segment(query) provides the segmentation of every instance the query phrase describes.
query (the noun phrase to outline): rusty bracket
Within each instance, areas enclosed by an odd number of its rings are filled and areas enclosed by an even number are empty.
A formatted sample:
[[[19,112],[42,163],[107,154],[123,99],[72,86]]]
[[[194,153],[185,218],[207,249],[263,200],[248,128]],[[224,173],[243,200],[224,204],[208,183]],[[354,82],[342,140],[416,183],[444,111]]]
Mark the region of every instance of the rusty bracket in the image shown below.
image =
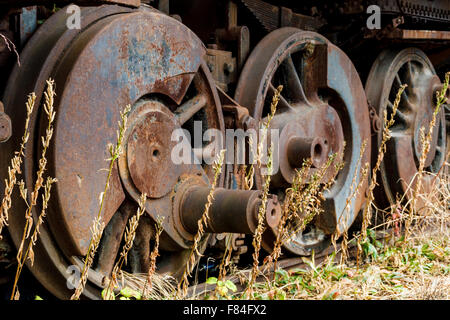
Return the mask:
[[[217,87],[223,110],[225,123],[225,128],[240,129],[246,130],[251,129],[257,129],[257,121],[252,117],[249,114],[248,108],[242,106],[224,92],[224,91]]]
[[[382,125],[381,120],[375,108],[371,105],[370,101],[367,101],[369,108],[369,115],[371,122],[371,126],[372,132],[376,133],[380,132],[381,128]]]
[[[386,26],[380,30],[367,30],[365,35],[363,36],[366,38],[377,38],[375,39],[380,40],[383,38],[390,37],[390,35],[396,32],[397,28],[405,22],[403,16],[399,16],[393,19],[392,19],[391,23]]]

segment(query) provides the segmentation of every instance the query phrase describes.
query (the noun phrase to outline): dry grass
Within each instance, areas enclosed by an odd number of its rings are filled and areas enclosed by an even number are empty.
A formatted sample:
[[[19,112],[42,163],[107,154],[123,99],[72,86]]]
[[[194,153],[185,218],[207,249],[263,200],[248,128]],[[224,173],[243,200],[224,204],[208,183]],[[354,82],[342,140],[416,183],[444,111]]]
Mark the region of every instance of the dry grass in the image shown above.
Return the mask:
[[[243,297],[252,298],[253,285],[259,272],[259,255],[261,247],[262,236],[265,229],[264,223],[270,185],[272,170],[273,145],[270,145],[268,152],[267,174],[263,178],[264,182],[263,183],[262,202],[258,212],[258,224],[254,234],[252,244],[254,248],[252,269],[246,290]],[[262,133],[257,149],[257,164],[261,170],[262,166],[261,161],[263,153],[263,144],[265,143],[271,121],[275,115],[283,86],[279,85],[275,90],[272,100],[270,109],[271,111],[266,120],[262,125]],[[252,167],[250,172],[254,173],[254,168]]]
[[[388,117],[387,110],[384,110],[384,122],[382,136],[382,140],[378,151],[376,163],[372,169],[372,173],[368,188],[367,197],[363,211],[363,218],[361,230],[361,235],[358,239],[357,244],[358,249],[357,258],[358,263],[362,251],[362,247],[368,240],[367,234],[367,230],[371,223],[372,217],[372,210],[374,198],[374,190],[377,185],[377,174],[379,170],[385,154],[386,150],[386,144],[391,137],[390,128],[394,125],[395,121],[394,118],[396,114],[401,98],[402,94],[406,87],[406,85],[402,85],[398,91],[393,105],[393,109],[388,121]]]
[[[20,59],[19,54],[17,51],[15,44],[8,38],[4,35],[0,33],[0,37],[5,43],[8,50],[14,52],[15,56],[16,54],[17,62],[17,63],[20,68]]]
[[[163,227],[162,225],[163,219],[161,218],[156,221],[156,225],[155,230],[156,230],[155,237],[155,242],[154,247],[151,253],[150,254],[150,264],[149,269],[147,275],[146,281],[144,285],[144,289],[142,291],[142,295],[144,299],[149,299],[149,290],[151,290],[153,285],[153,279],[156,269],[156,260],[159,255],[159,250],[160,236],[163,231]]]
[[[24,253],[25,242],[29,239],[34,222],[32,214],[34,206],[36,207],[39,194],[41,188],[44,184],[44,176],[47,166],[46,154],[53,134],[53,124],[56,114],[54,108],[54,98],[55,94],[54,87],[54,81],[50,78],[47,82],[47,88],[44,94],[45,99],[44,106],[44,110],[47,116],[48,123],[45,134],[42,138],[42,152],[39,161],[39,165],[34,186],[29,198],[23,181],[19,181],[20,194],[27,207],[25,214],[25,224],[20,245],[17,254],[17,268],[10,300],[19,300],[19,293],[17,285],[23,267],[29,255],[32,263],[34,262],[34,258],[33,245],[36,243],[39,227],[43,222],[50,195],[51,184],[56,181],[49,177],[47,180],[43,197],[43,208],[40,215],[31,240],[28,245],[26,252]],[[27,114],[31,113],[35,99],[35,95],[31,94],[27,103]],[[28,138],[29,132],[25,132],[26,139],[22,138],[22,145]],[[23,152],[22,146],[21,147],[21,152]]]
[[[14,156],[11,160],[11,166],[8,167],[8,179],[5,180],[5,188],[4,195],[2,200],[0,218],[0,240],[3,227],[8,225],[8,212],[12,205],[11,200],[11,196],[15,186],[17,183],[17,175],[21,174],[21,168],[23,161],[25,149],[27,143],[29,138],[29,126],[30,118],[34,108],[35,104],[36,97],[35,93],[31,93],[28,97],[26,104],[27,113],[24,132],[20,146],[19,151],[16,151]]]

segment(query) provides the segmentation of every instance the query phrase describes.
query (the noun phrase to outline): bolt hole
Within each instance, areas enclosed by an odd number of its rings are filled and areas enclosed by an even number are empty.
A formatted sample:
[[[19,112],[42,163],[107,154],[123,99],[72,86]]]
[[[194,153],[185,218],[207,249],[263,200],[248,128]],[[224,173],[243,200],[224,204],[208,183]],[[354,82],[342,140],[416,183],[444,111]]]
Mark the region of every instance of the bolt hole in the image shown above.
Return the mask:
[[[270,215],[273,217],[277,216],[276,215],[276,209],[275,208],[271,210]]]
[[[322,146],[320,144],[316,144],[314,147],[314,158],[320,159],[322,152]]]

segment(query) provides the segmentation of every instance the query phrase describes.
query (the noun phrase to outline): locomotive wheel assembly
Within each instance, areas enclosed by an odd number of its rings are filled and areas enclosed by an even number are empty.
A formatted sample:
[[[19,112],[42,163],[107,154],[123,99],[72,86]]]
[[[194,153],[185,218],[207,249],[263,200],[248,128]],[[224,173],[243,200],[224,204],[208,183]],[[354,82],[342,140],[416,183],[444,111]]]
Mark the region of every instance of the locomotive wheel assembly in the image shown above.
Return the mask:
[[[83,266],[82,257],[86,256],[91,236],[90,227],[99,210],[98,196],[104,189],[107,172],[103,168],[108,157],[107,144],[115,141],[120,112],[125,105],[131,105],[123,146],[123,154],[113,169],[101,217],[106,227],[100,243],[97,260],[89,272],[88,284],[82,294],[88,298],[97,298],[116,261],[128,220],[136,212],[137,202],[141,194],[147,194],[146,213],[136,233],[135,245],[130,255],[129,271],[134,272],[147,272],[155,221],[161,218],[164,231],[161,237],[158,271],[177,276],[184,270],[197,228],[197,222],[203,212],[214,173],[208,163],[195,161],[176,164],[171,158],[173,149],[178,142],[172,140],[172,133],[178,129],[191,130],[195,121],[200,121],[203,128],[224,131],[224,121],[216,89],[208,69],[203,61],[204,47],[198,38],[188,29],[176,20],[149,8],[133,10],[112,6],[82,8],[83,25],[80,31],[66,30],[64,9],[50,17],[28,43],[22,54],[25,63],[13,71],[5,95],[5,108],[12,116],[12,123],[16,130],[23,128],[24,113],[11,111],[23,103],[28,92],[36,92],[38,102],[42,99],[45,79],[52,77],[57,83],[55,104],[56,108],[55,133],[49,152],[49,175],[58,177],[58,184],[52,196],[54,200],[48,210],[48,224],[42,225],[34,265],[31,270],[50,292],[61,298],[68,298],[72,294],[66,284],[71,274],[67,272],[70,265]],[[222,175],[214,195],[220,201],[212,206],[209,213],[211,222],[206,232],[226,232],[253,233],[257,223],[257,212],[261,202],[260,191],[224,190]],[[32,189],[39,151],[39,136],[45,128],[45,116],[36,110],[31,121],[29,146],[26,151],[24,177],[28,191]],[[14,244],[19,245],[24,222],[21,212],[25,210],[23,202],[17,197],[14,202],[23,204],[14,207],[9,228]],[[200,155],[216,154],[221,141],[213,141],[200,147]],[[281,213],[279,205],[272,205],[273,211],[267,215],[267,222],[275,226]],[[3,146],[12,154],[18,147],[20,134],[16,132],[14,138]],[[200,156],[188,145],[192,159]],[[8,160],[4,157],[1,161],[6,168]]]
[[[368,101],[382,120],[385,110],[389,118],[392,113],[395,97],[401,85],[406,84],[407,86],[403,93],[396,113],[394,118],[395,122],[391,130],[391,137],[386,146],[385,158],[380,167],[380,176],[378,180],[382,189],[377,192],[378,201],[383,205],[393,204],[405,194],[406,198],[405,202],[412,197],[412,193],[417,182],[415,178],[419,168],[419,162],[422,152],[422,145],[420,129],[423,128],[427,134],[436,104],[436,92],[442,90],[442,85],[430,61],[422,51],[416,48],[408,48],[401,50],[387,50],[381,53],[374,63],[371,70],[366,83],[366,90]],[[442,107],[437,115],[430,145],[430,150],[425,161],[425,170],[432,173],[438,173],[444,162],[446,154],[446,127],[444,110]],[[422,192],[427,192],[431,189],[432,176],[428,175],[422,175]],[[377,150],[380,146],[382,139],[383,124],[373,138],[373,150]]]
[[[0,125],[0,181],[6,180],[11,157],[19,148],[27,115],[25,105],[28,93],[36,93],[36,104],[29,123],[30,134],[19,179],[23,179],[29,197],[33,189],[42,148],[41,139],[49,122],[42,109],[47,79],[54,78],[56,86],[54,132],[47,154],[47,174],[58,179],[52,190],[51,200],[34,249],[34,264],[27,264],[35,278],[51,293],[60,299],[69,299],[91,242],[91,228],[100,210],[99,197],[104,190],[108,174],[109,144],[116,141],[120,111],[129,106],[120,156],[113,166],[101,214],[105,227],[81,297],[89,299],[99,299],[123,247],[129,221],[136,213],[141,195],[146,194],[145,212],[141,217],[123,271],[144,276],[150,268],[150,253],[155,244],[156,224],[162,224],[155,272],[180,278],[186,268],[200,220],[208,206],[208,222],[197,250],[208,258],[206,267],[200,259],[198,271],[208,270],[214,273],[219,265],[208,265],[209,260],[228,252],[232,262],[243,268],[251,258],[249,237],[257,230],[261,205],[265,166],[256,165],[252,190],[240,190],[244,177],[240,169],[249,165],[235,160],[252,160],[250,154],[241,153],[235,139],[233,149],[229,148],[213,194],[210,185],[216,180],[213,163],[224,146],[228,146],[228,129],[240,140],[240,130],[258,129],[267,121],[276,87],[283,86],[275,115],[269,126],[267,147],[273,146],[273,168],[264,216],[263,248],[270,253],[276,239],[286,193],[306,158],[312,161],[304,185],[334,157],[319,183],[326,186],[320,206],[322,211],[301,231],[297,232],[282,246],[286,257],[311,255],[328,248],[332,234],[341,234],[353,225],[366,199],[368,176],[362,177],[362,168],[368,163],[374,164],[381,144],[384,112],[390,116],[399,86],[406,84],[379,172],[375,199],[379,208],[385,208],[405,195],[405,202],[411,198],[422,152],[421,127],[427,132],[436,104],[435,92],[443,88],[439,77],[447,71],[450,36],[448,32],[447,2],[438,0],[412,11],[393,1],[382,1],[383,29],[354,33],[366,27],[364,2],[344,0],[331,5],[308,1],[280,7],[277,1],[247,1],[107,0],[71,1],[80,8],[80,28],[72,29],[68,26],[69,6],[58,10],[52,1],[0,0],[5,9],[0,16]],[[443,109],[438,113],[424,170],[437,174],[445,161],[448,122]],[[13,192],[10,212],[8,246],[20,246],[24,227],[26,206],[18,192]],[[432,188],[430,175],[423,175],[423,193]],[[294,229],[305,220],[293,214],[289,222]],[[417,30],[416,18],[427,22],[427,30]],[[32,213],[35,223],[42,208],[39,202]],[[16,47],[20,66],[12,63]],[[241,141],[254,151],[247,136]],[[372,51],[362,58],[360,52]],[[367,76],[365,88],[360,81]],[[364,154],[359,153],[365,142]],[[412,45],[418,48],[401,49]]]
[[[283,191],[292,183],[296,168],[300,168],[304,159],[311,158],[313,170],[317,170],[323,166],[331,154],[338,154],[333,164],[327,169],[323,183],[334,177],[335,181],[325,195],[326,199],[323,204],[325,211],[303,232],[299,233],[288,243],[283,246],[294,254],[306,255],[311,254],[312,250],[318,251],[328,244],[328,237],[337,229],[339,233],[347,230],[357,215],[364,200],[364,191],[352,200],[350,211],[344,210],[346,200],[349,196],[350,185],[356,172],[356,182],[360,180],[360,165],[370,160],[370,127],[368,110],[364,90],[358,75],[351,61],[341,50],[317,33],[304,31],[293,28],[281,28],[267,35],[255,48],[249,57],[241,74],[235,94],[235,100],[248,108],[251,115],[261,122],[270,113],[270,105],[274,90],[279,84],[283,86],[277,112],[270,124],[270,129],[279,129],[279,171],[272,177],[270,190],[283,200]],[[274,236],[266,233],[265,248],[270,251]],[[367,147],[362,157],[362,161],[358,162],[362,142],[367,141]],[[346,166],[338,173],[335,164],[343,160]],[[261,174],[256,174],[256,186],[261,187]],[[363,181],[363,191],[367,186],[367,181]]]

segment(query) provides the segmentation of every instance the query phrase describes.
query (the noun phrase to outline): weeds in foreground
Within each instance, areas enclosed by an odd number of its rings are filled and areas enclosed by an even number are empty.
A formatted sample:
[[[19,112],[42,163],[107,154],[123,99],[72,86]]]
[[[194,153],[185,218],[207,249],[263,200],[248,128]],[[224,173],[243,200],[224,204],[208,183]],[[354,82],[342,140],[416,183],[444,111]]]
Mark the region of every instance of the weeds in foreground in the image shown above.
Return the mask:
[[[78,300],[83,290],[87,280],[88,275],[88,271],[92,264],[105,226],[101,219],[101,215],[106,194],[108,189],[113,167],[116,160],[119,158],[123,151],[122,146],[124,136],[127,126],[127,116],[131,109],[131,105],[127,105],[120,115],[121,119],[118,123],[119,129],[117,132],[117,138],[116,145],[109,144],[109,148],[110,158],[106,160],[110,162],[104,191],[100,195],[100,204],[98,213],[96,219],[94,219],[92,227],[91,226],[92,237],[90,242],[81,274],[80,281],[77,286],[74,293],[71,297],[71,300]]]
[[[0,33],[0,38],[2,38],[5,43],[8,50],[14,52],[15,56],[16,54],[17,62],[18,66],[20,67],[20,59],[19,54],[17,51],[15,44],[8,38],[4,35]]]
[[[450,255],[449,238],[437,235],[412,239],[407,247],[403,247],[401,242],[383,245],[379,243],[377,258],[367,263],[363,263],[358,267],[355,260],[344,264],[337,263],[335,254],[330,255],[321,263],[317,263],[314,258],[304,260],[307,266],[288,271],[278,269],[275,273],[274,280],[267,282],[262,282],[255,285],[255,295],[257,299],[304,299],[337,300],[344,299],[450,299],[450,282],[449,271]]]
[[[138,203],[139,205],[138,209],[135,215],[129,219],[124,238],[125,243],[124,244],[119,258],[115,264],[113,268],[111,276],[108,280],[108,283],[106,287],[102,292],[103,299],[108,300],[115,300],[114,289],[119,286],[117,280],[122,268],[124,261],[126,265],[126,263],[128,254],[133,245],[133,243],[136,233],[137,228],[139,224],[139,220],[145,211],[145,205],[147,198],[145,193],[141,195]]]
[[[48,121],[45,137],[42,137],[42,151],[39,163],[35,184],[29,198],[27,195],[28,194],[23,181],[19,181],[20,193],[27,207],[25,214],[25,225],[20,245],[17,254],[17,268],[11,295],[11,299],[18,299],[19,295],[17,285],[20,274],[29,252],[30,254],[30,258],[33,263],[34,259],[34,254],[31,247],[29,245],[30,251],[26,250],[27,254],[23,256],[24,252],[25,241],[29,238],[34,223],[32,213],[33,213],[33,209],[37,204],[39,192],[44,183],[44,179],[43,176],[46,170],[47,164],[46,154],[53,134],[53,124],[56,114],[54,108],[54,98],[55,94],[54,87],[54,81],[50,78],[47,82],[47,88],[44,94],[45,99],[44,108]],[[45,209],[41,212],[45,217]],[[50,178],[50,184],[53,183],[53,179]],[[38,231],[39,225],[34,228]],[[34,244],[35,240],[30,243]],[[41,219],[37,221],[40,223]]]
[[[155,236],[155,242],[154,247],[151,253],[150,254],[150,264],[146,280],[143,291],[142,295],[146,300],[149,296],[149,292],[152,288],[152,279],[155,273],[156,269],[156,260],[159,255],[159,246],[160,236],[163,231],[163,227],[162,225],[163,219],[158,219],[156,222],[155,231],[156,229]]]
[[[414,188],[412,192],[412,198],[410,203],[410,207],[408,217],[405,222],[405,241],[409,236],[409,228],[412,221],[412,218],[415,213],[416,209],[417,196],[421,190],[423,173],[424,173],[425,163],[429,153],[433,136],[433,131],[436,124],[436,119],[441,109],[441,106],[445,103],[447,99],[446,95],[449,88],[449,84],[450,72],[446,72],[445,79],[442,90],[440,92],[436,92],[436,106],[433,113],[432,118],[430,122],[427,134],[425,136],[425,127],[420,127],[421,155],[419,161],[419,166],[418,171],[414,179],[416,182]]]
[[[204,234],[204,229],[207,227],[209,218],[209,210],[213,200],[214,200],[214,193],[217,182],[222,170],[223,163],[225,154],[225,150],[221,150],[216,159],[213,166],[214,176],[213,182],[211,186],[211,189],[207,197],[207,203],[205,204],[205,208],[201,218],[198,222],[198,230],[194,238],[194,242],[184,271],[180,282],[178,285],[177,295],[179,298],[183,298],[186,296],[188,288],[188,276],[190,276],[193,269],[198,258],[202,256],[198,249],[201,241]]]
[[[395,121],[394,118],[396,114],[401,98],[401,96],[407,85],[402,85],[398,91],[393,105],[393,109],[389,119],[386,110],[384,110],[384,122],[382,136],[382,140],[379,148],[376,162],[372,170],[371,174],[371,179],[369,183],[366,202],[363,211],[363,218],[361,230],[361,236],[358,238],[357,245],[358,250],[357,255],[357,259],[358,263],[361,254],[362,246],[367,240],[367,230],[371,222],[372,216],[372,207],[374,199],[374,190],[377,185],[376,178],[377,180],[377,174],[379,170],[385,154],[386,150],[386,144],[391,137],[390,132],[390,128],[394,125]]]
[[[273,146],[271,145],[268,151],[267,176],[266,174],[263,178],[264,182],[263,181],[262,201],[258,211],[258,224],[254,234],[252,244],[254,248],[252,269],[246,291],[244,293],[244,297],[252,298],[252,288],[257,276],[259,272],[259,254],[261,246],[262,236],[265,229],[264,222],[271,178],[272,168]],[[267,134],[271,121],[275,115],[283,86],[279,85],[276,89],[271,102],[270,113],[262,126],[262,134],[257,149],[257,163],[260,169],[262,168],[261,162],[263,151],[263,145],[266,140]],[[254,170],[252,166],[251,170]]]
[[[25,148],[29,138],[29,126],[30,118],[34,108],[35,104],[36,97],[35,93],[31,93],[28,97],[26,104],[27,114],[25,123],[25,127],[20,146],[19,151],[16,151],[14,156],[11,160],[11,166],[8,167],[8,179],[5,179],[5,188],[4,195],[2,200],[0,216],[0,240],[2,237],[1,235],[3,227],[8,225],[8,212],[12,205],[11,201],[11,196],[17,181],[17,175],[21,173],[21,168],[25,154]]]
[[[337,226],[336,230],[331,237],[331,241],[336,252],[337,248],[336,242],[340,235],[340,230],[344,229],[345,230],[342,234],[342,238],[341,249],[342,252],[341,257],[341,263],[343,263],[347,260],[348,256],[348,233],[347,226],[349,225],[348,220],[350,216],[351,203],[361,191],[362,187],[366,180],[369,170],[369,162],[362,166],[362,159],[366,150],[367,145],[367,141],[363,141],[361,146],[358,160],[353,173],[353,178],[350,186],[349,195],[346,200],[346,204],[338,219]],[[357,182],[358,172],[358,168],[360,177],[359,182]],[[342,228],[340,227],[342,222]]]

